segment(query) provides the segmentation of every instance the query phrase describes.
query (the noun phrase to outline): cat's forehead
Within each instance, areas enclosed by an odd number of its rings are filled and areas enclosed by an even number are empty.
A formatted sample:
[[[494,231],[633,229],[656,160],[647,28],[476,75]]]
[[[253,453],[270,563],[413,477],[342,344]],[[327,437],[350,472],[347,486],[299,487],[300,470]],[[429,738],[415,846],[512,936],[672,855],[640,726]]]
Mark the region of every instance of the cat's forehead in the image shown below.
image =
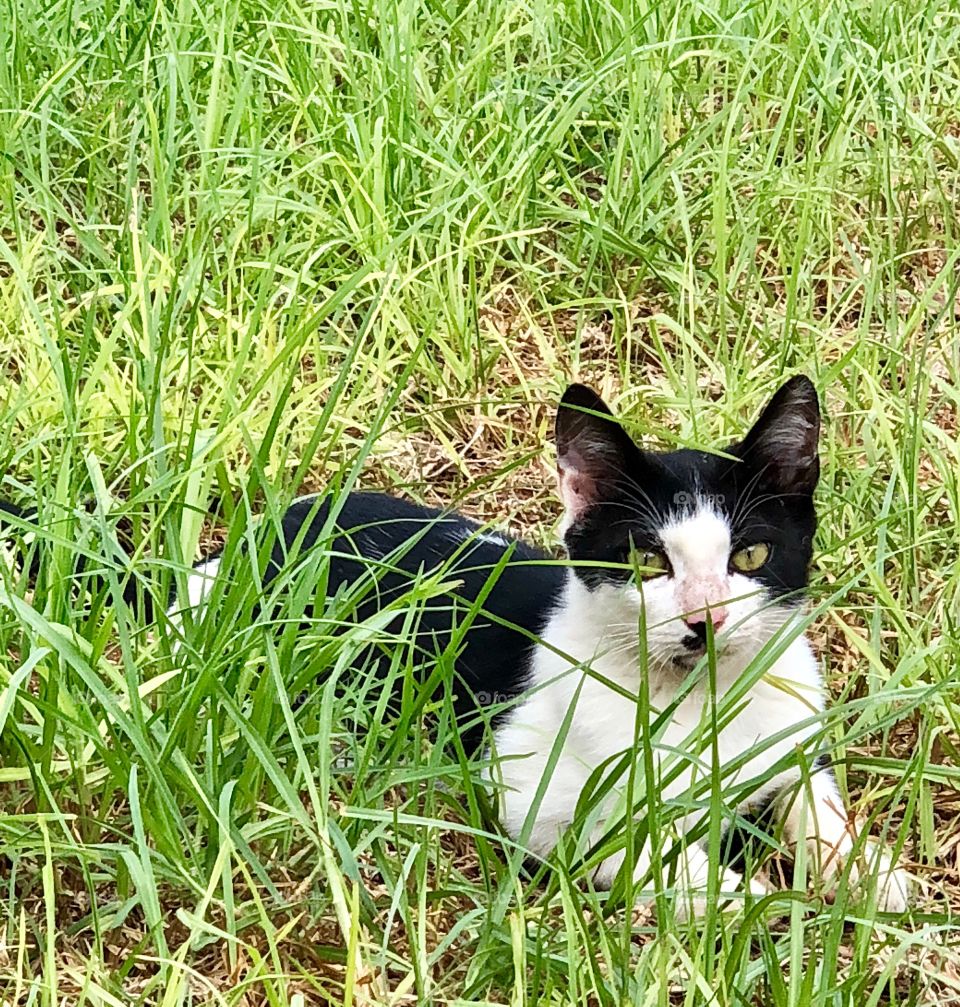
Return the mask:
[[[654,480],[661,510],[665,513],[691,513],[702,508],[719,513],[727,511],[734,505],[737,488],[735,474],[736,462],[721,455],[690,449],[682,449],[674,452],[647,455],[647,462],[654,470]]]
[[[703,479],[719,481],[729,479],[732,471],[737,466],[737,460],[723,454],[694,449],[683,448],[675,451],[652,454],[648,453],[647,457],[654,460],[661,470],[679,481],[689,482]]]

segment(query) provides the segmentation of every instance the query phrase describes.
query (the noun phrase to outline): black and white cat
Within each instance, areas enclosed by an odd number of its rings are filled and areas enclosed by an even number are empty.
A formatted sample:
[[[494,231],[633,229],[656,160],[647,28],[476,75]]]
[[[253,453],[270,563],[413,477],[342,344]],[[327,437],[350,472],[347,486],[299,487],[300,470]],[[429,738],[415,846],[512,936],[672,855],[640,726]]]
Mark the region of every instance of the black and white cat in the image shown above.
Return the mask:
[[[642,823],[645,807],[624,808],[624,766],[637,761],[645,726],[638,722],[638,698],[644,685],[657,726],[650,743],[654,779],[633,780],[633,792],[655,792],[668,803],[709,778],[715,760],[739,813],[766,807],[778,811],[786,843],[806,842],[812,868],[826,880],[848,867],[851,888],[871,880],[882,910],[903,911],[907,901],[907,878],[883,848],[858,839],[831,773],[815,756],[825,695],[816,657],[802,631],[802,603],[816,522],[813,494],[819,475],[819,404],[808,379],[796,376],[781,387],[747,435],[720,455],[690,449],[658,454],[638,448],[593,390],[572,385],[561,399],[556,426],[560,493],[564,504],[563,536],[570,562],[556,563],[547,554],[461,517],[376,493],[301,498],[286,512],[262,580],[267,590],[323,554],[328,600],[354,593],[353,621],[372,619],[402,599],[414,580],[438,572],[449,587],[423,603],[414,638],[427,674],[437,668],[437,655],[445,650],[455,669],[455,706],[468,752],[488,739],[477,710],[493,702],[492,753],[503,827],[533,854],[545,857],[576,818],[582,792],[596,783],[596,770],[620,763],[582,838],[587,847],[599,842],[618,819]],[[711,865],[706,847],[693,833],[703,814],[692,812],[673,823],[681,851],[670,869],[680,912],[702,912]],[[188,580],[187,597],[170,609],[175,624],[185,607],[201,615],[221,568],[216,554],[197,565]],[[594,881],[610,887],[626,859],[622,847],[595,867]],[[650,888],[651,843],[634,843],[636,882]],[[355,665],[373,674],[390,653],[373,645],[356,655]],[[729,894],[745,882],[731,868],[720,869],[721,890]],[[748,880],[754,894],[768,891],[759,880]],[[795,754],[806,746],[808,772]],[[404,629],[404,614],[399,611],[392,629]],[[19,526],[24,513],[7,507]]]
[[[563,536],[571,564],[549,563],[546,554],[449,512],[439,512],[381,494],[352,493],[338,501],[332,522],[329,499],[303,498],[288,511],[266,575],[267,581],[291,562],[287,548],[299,538],[300,552],[318,542],[330,552],[327,595],[367,581],[369,588],[354,617],[365,619],[398,598],[416,575],[440,569],[459,586],[426,604],[417,631],[426,659],[456,642],[457,695],[465,748],[476,748],[483,736],[474,714],[479,703],[514,699],[494,719],[493,733],[503,826],[535,855],[546,856],[574,819],[580,795],[597,768],[638,750],[637,698],[645,668],[651,709],[672,711],[655,745],[656,768],[670,779],[645,782],[667,802],[709,776],[714,745],[727,784],[766,780],[738,802],[743,813],[765,806],[779,810],[785,842],[807,841],[812,866],[825,880],[848,865],[851,888],[872,872],[880,909],[900,912],[907,906],[907,877],[872,840],[859,844],[832,775],[819,758],[804,784],[795,751],[823,731],[815,715],[824,708],[824,691],[817,661],[799,623],[816,522],[813,494],[819,475],[819,404],[812,382],[798,375],[779,389],[747,436],[720,455],[690,449],[658,454],[637,447],[593,390],[573,384],[561,399],[556,426],[560,493],[565,507]],[[702,912],[710,866],[705,845],[690,840],[673,869],[675,887],[687,895],[682,911]],[[691,752],[690,738],[702,733],[711,697],[706,670],[681,694],[681,683],[711,659],[715,655],[715,703],[735,697],[715,736]],[[760,650],[782,639],[781,652],[739,698],[733,694]],[[189,605],[201,604],[220,563],[216,557],[197,567],[189,587]],[[616,780],[586,842],[600,840],[623,788]],[[593,878],[599,886],[611,886],[625,859],[622,849],[599,864]],[[641,884],[650,874],[650,843],[637,851],[634,875]],[[457,623],[486,590],[481,609],[458,640]],[[719,876],[724,893],[736,889],[744,880],[728,868]],[[703,816],[692,814],[678,823],[681,833]],[[752,892],[767,892],[765,884],[751,879]]]

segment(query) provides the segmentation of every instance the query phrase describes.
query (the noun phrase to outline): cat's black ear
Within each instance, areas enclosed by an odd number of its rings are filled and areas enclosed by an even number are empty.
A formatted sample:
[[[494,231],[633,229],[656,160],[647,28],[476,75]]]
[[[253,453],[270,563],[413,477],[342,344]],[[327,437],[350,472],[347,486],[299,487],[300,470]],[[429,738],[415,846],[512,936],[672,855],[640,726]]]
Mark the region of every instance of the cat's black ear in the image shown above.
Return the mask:
[[[575,384],[568,387],[561,400],[556,418],[556,435],[560,492],[566,511],[566,524],[574,521],[600,501],[609,498],[626,481],[625,471],[639,451],[599,395],[587,386]]]
[[[820,408],[816,389],[807,376],[797,375],[789,380],[777,391],[747,435],[734,450],[743,461],[758,473],[761,479],[774,490],[786,494],[812,494],[819,478],[818,444],[820,429]]]

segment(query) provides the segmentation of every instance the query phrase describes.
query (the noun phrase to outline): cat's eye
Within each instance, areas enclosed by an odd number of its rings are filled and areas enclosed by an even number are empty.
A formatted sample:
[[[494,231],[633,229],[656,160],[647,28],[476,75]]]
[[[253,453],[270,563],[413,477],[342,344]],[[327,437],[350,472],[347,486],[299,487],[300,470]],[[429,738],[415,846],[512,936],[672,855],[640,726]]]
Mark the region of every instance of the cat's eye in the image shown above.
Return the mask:
[[[757,543],[735,551],[731,556],[731,565],[740,572],[752,572],[764,565],[770,554],[770,547],[765,543]]]
[[[669,564],[665,555],[661,552],[650,550],[645,551],[637,550],[631,554],[631,561],[639,570],[640,576],[645,579],[659,576],[668,572]]]

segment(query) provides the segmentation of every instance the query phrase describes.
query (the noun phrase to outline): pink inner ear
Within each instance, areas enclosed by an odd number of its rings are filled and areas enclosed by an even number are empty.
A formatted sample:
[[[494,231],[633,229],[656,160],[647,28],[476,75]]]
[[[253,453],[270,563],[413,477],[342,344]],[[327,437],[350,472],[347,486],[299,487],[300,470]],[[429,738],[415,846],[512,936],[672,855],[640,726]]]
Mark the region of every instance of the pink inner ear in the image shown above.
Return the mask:
[[[573,468],[560,466],[559,475],[559,486],[561,498],[568,515],[572,518],[577,518],[583,514],[596,498],[597,488],[595,479],[584,473]]]

